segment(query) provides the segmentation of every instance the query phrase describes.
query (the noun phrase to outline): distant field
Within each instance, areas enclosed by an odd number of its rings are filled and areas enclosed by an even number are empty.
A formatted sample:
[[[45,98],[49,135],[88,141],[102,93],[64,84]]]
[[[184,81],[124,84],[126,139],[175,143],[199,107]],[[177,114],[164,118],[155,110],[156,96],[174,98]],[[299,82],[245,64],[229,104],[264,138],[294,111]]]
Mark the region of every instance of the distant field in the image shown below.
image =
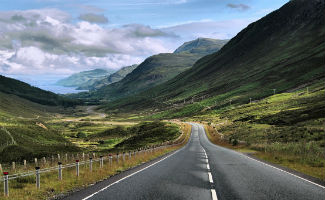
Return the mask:
[[[94,107],[84,107],[68,108],[44,106],[29,101],[16,96],[0,93],[0,163],[4,163],[13,161],[20,162],[24,159],[31,160],[35,158],[48,157],[52,155],[67,153],[90,152],[120,151],[134,149],[151,145],[156,145],[177,138],[180,134],[178,126],[163,122],[145,122],[139,123],[137,116],[132,115],[116,117],[112,119],[106,118],[106,114],[98,113]]]

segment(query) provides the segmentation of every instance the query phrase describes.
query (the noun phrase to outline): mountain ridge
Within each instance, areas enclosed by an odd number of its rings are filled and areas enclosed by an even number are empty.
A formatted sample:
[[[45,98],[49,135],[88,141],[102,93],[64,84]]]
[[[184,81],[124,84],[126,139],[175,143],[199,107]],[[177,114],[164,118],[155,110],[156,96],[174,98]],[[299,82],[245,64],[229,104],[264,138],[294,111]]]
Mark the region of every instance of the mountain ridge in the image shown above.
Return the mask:
[[[98,69],[100,68],[97,69],[79,72],[71,75],[56,82],[56,85],[58,85],[66,87],[75,87],[84,88],[89,86],[93,84],[98,80],[100,80],[106,76],[107,75],[109,75],[115,72],[115,70],[111,70],[110,68],[109,70],[103,69]]]
[[[324,0],[311,2],[302,0],[289,1],[282,7],[259,20],[249,25],[228,42],[221,50],[200,59],[190,68],[169,81],[144,92],[131,99],[123,99],[106,106],[107,109],[124,109],[128,110],[144,108],[160,108],[164,110],[171,109],[170,105],[188,102],[179,111],[188,116],[205,108],[197,104],[190,103],[193,98],[195,102],[209,98],[207,105],[215,107],[215,102],[219,102],[219,106],[227,106],[230,99],[239,104],[248,102],[252,99],[258,99],[272,95],[274,89],[280,92],[323,78],[324,74],[325,30],[322,10],[325,6]]]
[[[117,82],[121,80],[128,74],[132,72],[138,65],[139,64],[134,64],[134,65],[123,67],[117,71],[109,75],[107,75],[101,79],[96,81],[92,84],[91,85],[81,86],[76,89],[80,90],[94,90],[99,89],[104,86]]]
[[[128,75],[118,82],[109,85],[101,88],[97,91],[87,94],[83,94],[80,96],[86,96],[86,98],[97,98],[104,99],[110,101],[124,97],[128,95],[132,95],[145,90],[153,87],[159,84],[169,80],[177,75],[190,68],[201,57],[210,53],[213,46],[217,49],[228,42],[228,40],[205,39],[205,45],[209,43],[208,50],[204,51],[204,45],[200,45],[198,49],[192,46],[193,47],[189,48],[193,53],[186,51],[181,52],[177,53],[163,53],[156,55],[151,56],[144,61]],[[195,43],[196,39],[187,43],[187,45],[191,43]]]
[[[36,87],[34,87],[28,84],[18,80],[0,75],[0,92],[2,92],[8,94],[17,96],[39,104],[45,105],[56,106],[75,106],[73,105],[79,104],[78,101],[70,99],[67,98],[56,94],[49,91],[46,91]]]

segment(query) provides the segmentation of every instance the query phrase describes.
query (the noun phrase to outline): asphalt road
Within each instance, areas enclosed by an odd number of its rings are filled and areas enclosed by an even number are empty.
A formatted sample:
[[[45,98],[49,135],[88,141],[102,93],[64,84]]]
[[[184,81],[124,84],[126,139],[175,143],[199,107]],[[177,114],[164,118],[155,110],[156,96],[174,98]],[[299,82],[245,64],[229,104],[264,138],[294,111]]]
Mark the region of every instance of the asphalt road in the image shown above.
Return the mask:
[[[153,200],[164,199],[168,200],[177,199],[193,199],[197,200],[214,199],[224,200],[243,199],[253,200],[272,199],[285,199],[304,200],[311,199],[316,200],[325,199],[325,187],[313,183],[286,172],[250,158],[240,153],[214,145],[207,138],[201,125],[193,124],[192,133],[189,143],[184,147],[178,151],[163,158],[118,175],[100,183],[70,195],[65,199],[92,199],[96,200],[109,199],[117,200],[142,199],[148,199]]]

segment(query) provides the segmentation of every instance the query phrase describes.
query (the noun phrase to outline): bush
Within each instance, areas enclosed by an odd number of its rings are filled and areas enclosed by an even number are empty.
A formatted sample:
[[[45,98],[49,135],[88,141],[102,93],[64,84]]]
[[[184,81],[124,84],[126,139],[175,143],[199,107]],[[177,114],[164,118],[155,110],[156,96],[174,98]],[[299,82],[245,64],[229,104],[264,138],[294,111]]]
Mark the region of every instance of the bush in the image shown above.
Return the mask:
[[[103,143],[104,145],[105,141],[101,140],[97,142],[102,145]]]
[[[238,145],[238,143],[237,139],[234,139],[232,142],[233,147],[234,146]]]
[[[87,134],[83,132],[78,132],[77,134],[77,138],[86,138],[87,136]]]
[[[1,153],[0,154],[0,158],[2,162],[20,161],[22,161],[25,159],[27,160],[32,159],[33,155],[33,152],[27,148],[16,145],[11,145],[6,147],[5,147]]]

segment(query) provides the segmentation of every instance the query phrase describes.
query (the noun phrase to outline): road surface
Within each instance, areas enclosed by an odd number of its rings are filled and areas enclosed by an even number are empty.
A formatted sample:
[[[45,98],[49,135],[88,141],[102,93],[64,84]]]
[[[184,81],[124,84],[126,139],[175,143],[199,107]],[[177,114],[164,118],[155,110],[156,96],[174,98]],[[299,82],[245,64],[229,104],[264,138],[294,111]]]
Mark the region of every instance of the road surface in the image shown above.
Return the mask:
[[[325,187],[314,183],[250,158],[240,153],[214,145],[206,137],[203,127],[198,124],[192,124],[192,134],[190,140],[186,146],[179,150],[163,158],[118,175],[88,188],[72,194],[65,198],[71,200],[78,199],[104,200],[109,199],[116,200],[145,199],[156,200],[160,199],[171,200],[192,199],[198,200],[213,199],[226,200],[243,199],[252,200],[273,199],[316,200],[325,199]]]

